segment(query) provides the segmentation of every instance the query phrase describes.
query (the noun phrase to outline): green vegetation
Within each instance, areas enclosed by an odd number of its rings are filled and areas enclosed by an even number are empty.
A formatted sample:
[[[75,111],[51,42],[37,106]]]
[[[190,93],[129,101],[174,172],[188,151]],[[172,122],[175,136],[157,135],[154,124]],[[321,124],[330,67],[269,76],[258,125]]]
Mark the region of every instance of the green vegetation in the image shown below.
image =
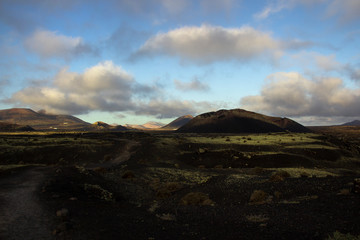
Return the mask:
[[[327,240],[360,240],[360,235],[356,236],[349,234],[351,233],[344,234],[338,231],[337,231],[333,233],[333,235],[328,237]]]
[[[320,144],[322,142],[316,138],[318,134],[306,133],[307,134],[301,133],[293,133],[289,134],[285,133],[273,133],[271,134],[264,134],[230,135],[225,138],[221,136],[210,137],[200,136],[202,135],[196,136],[192,136],[186,137],[186,142],[208,144],[234,144],[257,145],[295,145],[316,144],[316,143]]]
[[[75,164],[81,162],[89,162],[94,161],[98,162],[104,160],[105,153],[109,154],[113,152],[115,147],[119,144],[116,139],[110,139],[95,135],[83,136],[78,133],[74,134],[68,133],[59,134],[47,133],[40,132],[42,133],[16,134],[4,134],[0,135],[0,164],[13,164],[20,163],[32,164],[36,163],[47,164]]]

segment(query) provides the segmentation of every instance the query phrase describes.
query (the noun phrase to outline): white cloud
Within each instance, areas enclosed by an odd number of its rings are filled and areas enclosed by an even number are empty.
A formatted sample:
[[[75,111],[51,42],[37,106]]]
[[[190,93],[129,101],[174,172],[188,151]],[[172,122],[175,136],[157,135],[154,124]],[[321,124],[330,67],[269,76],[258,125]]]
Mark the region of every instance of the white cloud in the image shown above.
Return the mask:
[[[342,80],[338,78],[319,78],[315,80],[310,80],[298,73],[292,72],[288,73],[280,72],[269,75],[267,82],[263,87],[260,95],[254,96],[249,96],[242,98],[240,102],[242,107],[250,110],[262,112],[275,115],[290,116],[360,116],[360,89],[350,89],[345,87]]]
[[[280,42],[273,38],[270,33],[262,32],[249,27],[233,28],[228,28],[205,25],[198,27],[184,27],[173,30],[166,33],[160,33],[149,39],[145,43],[132,57],[134,59],[145,56],[166,55],[179,57],[183,60],[187,60],[199,63],[209,63],[217,61],[231,60],[246,61],[256,58],[264,59],[272,61],[278,59],[283,53]]]
[[[181,91],[205,91],[209,90],[209,86],[207,84],[203,83],[200,81],[195,77],[192,81],[188,82],[183,82],[175,79],[174,82],[176,89],[180,90]]]
[[[282,11],[287,9],[291,9],[300,5],[305,6],[311,6],[316,4],[325,3],[326,5],[324,9],[324,13],[321,14],[330,17],[337,17],[338,21],[343,24],[343,23],[347,23],[356,20],[360,18],[359,12],[360,12],[360,0],[277,0],[272,2],[266,6],[258,13],[254,14],[254,18],[258,20],[262,20],[267,18],[271,15]]]
[[[360,1],[358,0],[333,0],[329,6],[328,5],[327,14],[329,16],[336,16],[338,19],[340,23],[345,23],[360,19],[360,13],[359,15],[360,9]]]
[[[109,60],[98,64],[87,69],[82,73],[71,72],[65,68],[58,72],[49,86],[31,86],[23,89],[13,94],[11,98],[6,100],[6,103],[18,105],[23,107],[26,106],[36,109],[43,109],[51,113],[74,114],[84,114],[92,111],[115,112],[132,112],[138,115],[152,115],[159,118],[176,117],[187,114],[193,114],[207,110],[212,106],[210,103],[167,99],[163,92],[158,90],[158,86],[150,86],[141,84],[135,81],[134,77],[118,66]]]
[[[270,15],[275,14],[282,11],[283,10],[287,9],[291,9],[299,5],[311,6],[320,3],[328,1],[326,0],[275,0],[277,1],[272,1],[271,3],[266,6],[265,6],[263,10],[255,14],[254,13],[254,18],[258,20],[262,20],[268,18]]]
[[[90,53],[94,51],[90,46],[86,45],[81,37],[71,37],[59,34],[56,32],[44,30],[36,30],[32,35],[25,40],[25,47],[30,51],[35,53],[44,58],[53,58],[51,57],[69,59],[76,56],[86,53]]]
[[[313,52],[304,51],[291,55],[291,59],[295,65],[299,65],[305,68],[315,68],[317,72],[319,70],[328,72],[329,71],[339,71],[344,67],[341,63],[336,60],[336,55],[333,54],[329,55],[323,55],[317,52]]]
[[[132,76],[126,72],[120,67],[115,65],[110,61],[106,61],[85,70],[84,73],[69,72],[68,69],[63,69],[53,78],[52,86],[42,87],[29,87],[15,93],[9,101],[11,102],[24,104],[39,109],[45,109],[50,112],[61,113],[79,114],[87,112],[91,110],[98,110],[111,111],[127,109],[132,105],[131,101],[132,93],[132,86],[135,82]]]
[[[331,71],[344,75],[355,81],[360,81],[360,69],[359,64],[344,64],[338,61],[335,54],[323,55],[317,52],[311,52],[303,51],[296,54],[291,55],[288,64],[299,65],[303,67],[307,72],[315,74],[321,72],[325,74]]]

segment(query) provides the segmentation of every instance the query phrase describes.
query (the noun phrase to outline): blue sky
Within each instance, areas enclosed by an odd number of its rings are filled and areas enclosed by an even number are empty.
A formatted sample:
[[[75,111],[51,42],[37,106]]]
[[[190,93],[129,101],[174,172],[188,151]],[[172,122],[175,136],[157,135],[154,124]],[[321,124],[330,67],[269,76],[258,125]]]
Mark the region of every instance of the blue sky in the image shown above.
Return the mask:
[[[290,117],[306,125],[320,125],[335,124],[360,118],[360,0],[270,0],[266,1],[226,0],[110,0],[106,1],[90,0],[1,0],[0,5],[0,108],[26,107],[51,113],[72,114],[90,122],[101,121],[120,124],[140,124],[149,121],[169,122],[177,117],[188,114],[196,115],[204,112],[222,109],[241,108],[270,115]]]

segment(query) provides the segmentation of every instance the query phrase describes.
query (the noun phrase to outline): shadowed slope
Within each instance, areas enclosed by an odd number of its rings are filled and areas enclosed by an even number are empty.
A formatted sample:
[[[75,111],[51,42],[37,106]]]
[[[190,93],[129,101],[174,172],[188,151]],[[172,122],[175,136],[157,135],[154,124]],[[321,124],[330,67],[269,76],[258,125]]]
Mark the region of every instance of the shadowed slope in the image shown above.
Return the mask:
[[[286,118],[272,117],[240,109],[234,109],[232,110],[220,110],[216,112],[211,112],[202,114],[194,118],[182,127],[178,129],[179,132],[212,133],[255,133],[278,132],[288,131],[297,132],[310,132],[310,130],[298,123],[290,119]]]
[[[183,126],[187,123],[192,119],[194,118],[194,117],[190,115],[186,115],[178,118],[166,125],[162,127],[162,129],[167,130],[176,130]]]
[[[358,120],[353,120],[355,121],[348,122],[341,125],[342,126],[360,126],[360,121]]]
[[[31,127],[27,125],[26,126],[15,124],[8,123],[4,122],[0,122],[0,131],[8,132],[21,131],[33,131],[35,130]]]

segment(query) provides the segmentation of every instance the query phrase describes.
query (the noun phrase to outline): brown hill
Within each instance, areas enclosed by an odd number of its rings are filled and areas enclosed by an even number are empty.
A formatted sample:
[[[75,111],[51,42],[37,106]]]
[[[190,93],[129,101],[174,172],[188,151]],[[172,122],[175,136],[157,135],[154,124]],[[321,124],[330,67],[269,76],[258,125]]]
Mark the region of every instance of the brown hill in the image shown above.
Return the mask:
[[[157,122],[151,121],[141,125],[131,124],[125,124],[125,128],[126,126],[128,129],[145,130],[155,130],[159,129],[164,126],[164,124]]]
[[[36,112],[30,109],[20,108],[14,108],[12,109],[0,110],[0,122],[5,122],[13,124],[24,125],[28,125],[37,130],[81,130],[89,126],[90,124],[80,119],[70,115],[58,115],[48,114]]]
[[[360,121],[358,120],[353,120],[355,121],[348,122],[341,125],[342,126],[360,126]]]
[[[114,126],[113,126],[101,121],[98,121],[90,125],[88,129],[89,130],[103,130],[116,131],[120,131],[129,130],[125,127],[120,125]]]
[[[194,118],[192,115],[185,115],[178,118],[166,125],[161,128],[161,129],[168,130],[176,130],[188,123],[190,120]]]
[[[294,132],[310,132],[310,130],[298,123],[290,119],[286,118],[272,117],[240,109],[234,109],[230,110],[220,110],[216,112],[211,112],[202,114],[194,118],[176,131],[181,132],[208,133],[256,133],[279,132],[289,131]]]

